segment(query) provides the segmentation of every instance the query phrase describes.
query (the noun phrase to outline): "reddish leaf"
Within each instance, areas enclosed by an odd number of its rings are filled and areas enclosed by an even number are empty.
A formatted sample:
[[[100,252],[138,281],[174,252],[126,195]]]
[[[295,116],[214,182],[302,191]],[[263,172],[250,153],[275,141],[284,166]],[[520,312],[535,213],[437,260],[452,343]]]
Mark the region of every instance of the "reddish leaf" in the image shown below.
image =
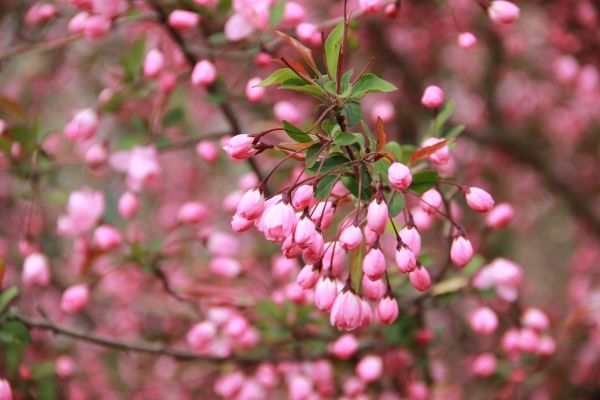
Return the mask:
[[[376,149],[379,153],[383,148],[387,143],[387,136],[385,132],[383,124],[383,120],[378,115],[376,127],[376,132],[377,144]]]
[[[316,72],[318,72],[318,68],[313,58],[311,50],[292,37],[280,31],[276,31],[276,34],[280,37],[289,45],[293,47],[302,57],[312,69]]]
[[[416,151],[411,157],[408,164],[412,164],[415,162],[425,158],[437,151],[441,149],[449,143],[451,139],[445,139],[433,145],[424,147]]]
[[[285,62],[283,58],[281,59],[276,60],[276,61],[283,66],[284,66],[288,67],[298,74],[304,79],[308,81],[310,81],[311,80],[310,75],[303,64],[301,62],[294,60],[285,59]]]

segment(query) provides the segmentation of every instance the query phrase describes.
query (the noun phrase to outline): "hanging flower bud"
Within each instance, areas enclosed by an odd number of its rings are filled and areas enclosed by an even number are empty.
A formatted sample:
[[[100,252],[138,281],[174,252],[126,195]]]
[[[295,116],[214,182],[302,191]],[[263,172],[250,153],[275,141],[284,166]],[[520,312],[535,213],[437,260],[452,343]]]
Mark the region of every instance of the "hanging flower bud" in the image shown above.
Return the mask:
[[[215,81],[217,77],[217,72],[215,67],[213,63],[207,60],[202,60],[197,63],[194,68],[192,72],[191,78],[191,82],[193,86],[198,88],[207,87],[211,85]]]
[[[526,309],[521,318],[521,324],[525,327],[530,328],[537,331],[544,331],[549,327],[550,323],[547,315],[541,310],[537,308],[531,307]]]
[[[389,325],[393,323],[397,318],[399,313],[398,306],[396,299],[389,295],[381,299],[378,304],[375,313],[378,322],[382,324]]]
[[[263,195],[259,189],[251,189],[246,192],[242,197],[237,207],[236,213],[240,216],[248,220],[252,220],[256,219],[261,216],[265,208],[265,200]]]
[[[330,312],[338,293],[337,284],[335,280],[331,277],[323,277],[318,280],[316,285],[315,292],[315,306],[320,310],[326,312]]]
[[[371,301],[378,301],[383,298],[386,292],[386,286],[382,279],[374,280],[369,279],[366,275],[363,275],[362,280],[362,285],[363,293],[366,298]]]
[[[139,209],[139,201],[137,195],[131,192],[124,192],[119,199],[118,205],[118,209],[121,216],[125,219],[130,219],[134,217],[137,213]]]
[[[179,209],[177,213],[177,218],[179,222],[187,224],[197,224],[202,222],[208,218],[209,212],[207,207],[201,202],[191,201],[183,204]]]
[[[361,325],[362,317],[362,310],[361,300],[354,292],[347,288],[345,288],[336,298],[330,314],[330,322],[332,326],[337,326],[338,329],[347,330],[353,330],[357,328]]]
[[[64,130],[64,134],[67,139],[71,141],[83,141],[92,138],[97,130],[99,123],[98,115],[95,110],[90,108],[79,111],[67,125]]]
[[[409,278],[411,283],[414,288],[420,291],[425,291],[429,289],[431,285],[431,278],[429,272],[421,265],[417,263],[415,270],[409,273]]]
[[[361,316],[360,327],[364,327],[369,325],[372,321],[373,317],[373,313],[371,308],[368,302],[363,298],[359,298],[360,300],[361,312]]]
[[[368,278],[372,280],[376,280],[382,277],[385,272],[386,268],[386,263],[385,258],[382,252],[378,247],[374,247],[368,252],[363,261],[362,268],[364,273]]]
[[[421,246],[421,237],[419,233],[414,225],[409,224],[402,229],[399,233],[402,241],[407,245],[414,255],[415,257],[419,257]]]
[[[359,347],[359,343],[357,339],[353,335],[349,334],[344,334],[338,338],[335,342],[331,344],[331,353],[338,359],[343,360],[347,360],[355,354]]]
[[[369,205],[367,215],[367,224],[370,229],[374,232],[378,234],[382,234],[384,232],[387,225],[388,213],[388,208],[384,200],[378,202],[375,198]]]
[[[208,349],[211,342],[215,337],[217,333],[217,329],[214,323],[210,321],[205,321],[196,324],[189,330],[186,336],[186,340],[189,346],[194,352],[199,353],[203,353]]]
[[[75,314],[80,312],[84,309],[88,302],[89,298],[89,289],[86,285],[82,284],[78,284],[70,287],[64,291],[61,300],[60,306],[63,312],[71,314]]]
[[[164,56],[160,50],[156,49],[152,49],[146,54],[143,66],[144,75],[147,79],[156,78],[161,72],[164,67],[165,63]]]
[[[492,208],[486,216],[486,226],[491,229],[500,229],[506,226],[513,220],[514,216],[514,209],[510,204],[506,203],[502,203]]]
[[[487,335],[493,333],[497,329],[498,323],[498,318],[495,312],[491,308],[487,307],[480,307],[473,312],[470,316],[469,321],[471,328],[477,333],[483,335]]]
[[[436,210],[440,212],[443,202],[442,197],[440,193],[436,189],[432,188],[423,193],[421,197],[420,204],[421,209],[427,213],[431,215],[435,214]]]
[[[450,153],[449,149],[447,145],[445,145],[432,153],[427,157],[428,161],[434,164],[439,165],[445,165],[449,162],[450,158]],[[422,143],[422,147],[428,147],[433,146],[444,140],[439,138],[428,138]]]
[[[303,216],[298,222],[295,228],[293,235],[295,243],[302,248],[306,248],[311,245],[315,237],[316,231],[315,227],[315,223],[309,218],[307,216]]]
[[[473,248],[471,243],[466,236],[462,235],[457,235],[454,239],[452,243],[450,253],[451,259],[454,264],[459,267],[464,267],[472,260],[473,256]]]
[[[475,376],[484,377],[492,376],[495,372],[497,367],[497,360],[493,353],[481,353],[475,357],[472,361],[470,365],[470,370]]]
[[[408,246],[403,243],[397,248],[395,255],[395,261],[401,273],[408,273],[413,271],[416,267],[416,260],[415,256]]]
[[[253,156],[255,152],[254,146],[253,144],[254,138],[246,134],[240,134],[232,137],[224,147],[223,147],[229,156],[231,158],[235,160],[244,160]]]
[[[477,39],[476,36],[469,32],[464,32],[459,34],[458,39],[458,43],[460,47],[466,50],[471,49],[475,47],[477,43]]]
[[[489,193],[482,189],[477,187],[471,187],[464,190],[467,203],[470,208],[478,212],[486,212],[492,209],[494,205],[494,201],[492,197]]]
[[[314,287],[319,279],[319,270],[312,265],[308,264],[303,267],[298,276],[296,282],[298,285],[304,289],[309,289]]]
[[[10,384],[7,380],[3,379],[0,379],[0,399],[3,400],[13,400],[13,396],[12,391]]]
[[[360,9],[366,13],[369,14],[375,13],[379,11],[383,5],[383,1],[381,0],[359,0]]]
[[[44,254],[34,252],[27,256],[23,265],[22,280],[25,285],[30,285],[47,286],[50,282],[50,272],[47,258]]]
[[[111,226],[107,225],[102,225],[95,229],[93,237],[93,242],[96,248],[102,251],[108,251],[120,247],[123,242],[121,234],[117,229]]]
[[[443,104],[445,95],[443,90],[439,86],[431,85],[426,88],[421,99],[421,103],[427,108],[434,109],[439,108]]]
[[[196,146],[195,150],[197,155],[204,161],[210,164],[212,164],[216,162],[218,158],[219,152],[217,145],[213,141],[207,140],[201,140]]]
[[[362,234],[361,229],[353,224],[350,224],[342,231],[339,238],[339,242],[342,248],[347,251],[351,251],[357,249],[361,245],[362,241]]]
[[[315,232],[311,245],[304,250],[302,254],[303,260],[307,263],[311,264],[315,264],[323,260],[324,252],[324,242],[323,235],[319,232]]]
[[[498,0],[493,0],[489,6],[487,11],[490,18],[493,22],[504,24],[510,24],[517,20],[520,14],[520,10],[518,6],[508,1]]]
[[[169,25],[174,29],[182,31],[189,30],[196,27],[200,21],[200,15],[194,12],[185,10],[175,10],[170,13],[168,20]]]
[[[361,361],[357,364],[356,369],[356,374],[363,382],[368,383],[373,382],[377,380],[382,376],[383,372],[383,361],[380,356],[372,355],[368,355],[361,359]]]
[[[251,79],[247,82],[245,90],[246,98],[251,102],[257,102],[261,100],[264,96],[266,92],[266,88],[257,86],[263,79],[256,77]]]
[[[388,178],[392,186],[398,190],[402,191],[409,187],[412,182],[412,175],[409,168],[405,165],[398,162],[394,162],[388,169]]]
[[[312,185],[300,185],[294,192],[292,198],[292,204],[296,210],[302,210],[310,205],[310,204],[314,198],[314,189]]]

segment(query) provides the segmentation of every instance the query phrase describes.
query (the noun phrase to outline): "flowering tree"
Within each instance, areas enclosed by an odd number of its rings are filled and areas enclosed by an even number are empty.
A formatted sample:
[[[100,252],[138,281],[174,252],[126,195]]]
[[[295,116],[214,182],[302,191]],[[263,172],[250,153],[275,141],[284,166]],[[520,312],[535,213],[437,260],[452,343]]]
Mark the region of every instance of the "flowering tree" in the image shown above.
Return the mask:
[[[600,261],[600,217],[592,201],[600,189],[597,164],[600,86],[597,59],[598,6],[589,1],[535,2],[523,8],[504,0],[401,1],[397,0],[324,1],[296,0],[75,0],[28,2],[7,0],[0,8],[0,121],[2,226],[0,232],[0,400],[28,398],[259,399],[329,399],[593,398],[599,394],[598,369],[600,365],[598,292],[594,285]]]

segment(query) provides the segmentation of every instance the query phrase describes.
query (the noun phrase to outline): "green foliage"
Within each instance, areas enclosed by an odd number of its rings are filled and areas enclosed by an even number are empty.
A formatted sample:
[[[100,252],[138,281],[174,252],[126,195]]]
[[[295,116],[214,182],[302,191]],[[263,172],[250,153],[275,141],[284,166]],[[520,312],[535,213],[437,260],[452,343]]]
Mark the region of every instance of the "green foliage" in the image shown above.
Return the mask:
[[[358,79],[355,83],[352,90],[351,97],[355,99],[360,99],[364,97],[367,93],[376,92],[389,92],[397,90],[397,87],[389,82],[386,81],[371,73],[367,73]]]
[[[345,117],[348,127],[352,127],[356,125],[361,121],[362,117],[362,113],[360,105],[358,102],[350,101],[352,102],[347,102],[341,111],[340,114]]]
[[[336,27],[332,30],[326,40],[324,47],[326,64],[328,72],[332,79],[332,81],[335,81],[337,77],[337,68],[343,39],[344,29],[344,22],[340,21]]]
[[[5,290],[0,293],[0,314],[2,314],[7,308],[12,301],[18,296],[19,292],[19,291],[18,287],[14,286]]]
[[[8,321],[0,323],[0,342],[8,344],[18,343],[19,344],[26,344],[31,342],[31,336],[28,329],[25,325],[18,321]]]
[[[326,173],[336,168],[340,165],[349,162],[350,160],[343,156],[339,155],[333,155],[325,160],[321,169],[321,173]],[[319,168],[320,163],[316,163],[306,170],[307,173],[312,174],[316,173]]]
[[[403,209],[405,205],[405,200],[404,196],[396,192],[397,193],[392,193],[389,200],[388,201],[388,212],[391,217],[395,217],[400,214],[400,213]]]
[[[271,7],[270,11],[269,22],[269,26],[274,27],[279,24],[279,23],[283,18],[285,9],[286,1],[284,0],[279,0]]]
[[[273,84],[279,84],[289,79],[298,78],[298,75],[294,71],[289,68],[283,68],[274,72],[269,76],[262,81],[256,86],[260,87],[264,87],[269,86]]]
[[[126,52],[123,57],[122,64],[126,74],[125,79],[126,83],[132,84],[137,81],[141,76],[142,68],[145,56],[146,42],[144,35],[141,38],[135,41],[129,51]]]
[[[162,124],[164,128],[168,128],[177,125],[181,123],[185,120],[185,113],[184,108],[178,107],[170,110],[164,115],[163,119]]]
[[[315,195],[316,199],[325,199],[329,195],[332,188],[338,179],[338,175],[328,175],[319,180],[316,190]]]
[[[289,122],[287,121],[283,121],[283,126],[285,131],[289,137],[298,142],[309,142],[312,140],[311,136]]]
[[[429,170],[424,171],[413,174],[413,179],[411,184],[408,189],[418,193],[423,193],[433,187],[437,181],[438,177],[438,173],[435,171]]]

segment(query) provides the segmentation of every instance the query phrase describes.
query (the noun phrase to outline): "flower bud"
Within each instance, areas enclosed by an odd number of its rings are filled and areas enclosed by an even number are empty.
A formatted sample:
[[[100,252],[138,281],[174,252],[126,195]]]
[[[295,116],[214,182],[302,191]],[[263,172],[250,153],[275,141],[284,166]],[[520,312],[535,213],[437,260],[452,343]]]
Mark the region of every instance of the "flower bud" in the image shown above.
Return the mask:
[[[375,247],[368,252],[363,261],[362,268],[365,275],[371,280],[376,280],[382,277],[385,272],[386,268],[386,263],[385,258],[382,252],[379,248]]]
[[[364,382],[368,383],[373,382],[379,379],[383,373],[383,361],[380,356],[372,355],[368,355],[361,359],[361,361],[357,364],[356,369],[356,375]]]
[[[302,210],[310,205],[311,202],[314,198],[314,189],[312,185],[302,185],[295,189],[292,198],[292,204],[296,210]]]
[[[388,178],[392,186],[398,190],[402,191],[409,187],[412,182],[412,175],[409,168],[405,165],[398,162],[394,162],[388,169]]]
[[[177,219],[180,223],[191,224],[197,224],[207,219],[209,211],[205,205],[201,202],[191,201],[183,204],[179,209],[177,213]]]
[[[102,225],[95,229],[93,237],[93,241],[96,248],[102,251],[108,251],[117,248],[121,246],[123,241],[122,237],[119,231],[115,228],[111,226],[107,225]]]
[[[237,207],[236,213],[240,216],[248,220],[253,220],[259,218],[262,214],[265,208],[265,200],[263,194],[257,189],[251,189],[246,192],[242,197]]]
[[[347,251],[351,251],[357,249],[361,245],[362,241],[362,233],[361,229],[353,224],[351,224],[346,227],[342,231],[339,238],[339,242],[342,248]]]
[[[330,311],[338,294],[337,283],[333,278],[329,277],[323,277],[318,280],[316,285],[315,292],[315,306],[320,310],[326,312]]]
[[[412,286],[416,289],[423,292],[429,289],[431,285],[431,278],[429,272],[423,266],[418,264],[415,269],[415,270],[409,273],[409,278]]]
[[[245,90],[246,98],[251,102],[257,102],[261,100],[264,96],[266,92],[266,88],[257,86],[263,79],[256,77],[251,79],[247,82]]]
[[[238,233],[244,232],[250,229],[254,224],[254,220],[248,220],[242,217],[237,214],[235,214],[232,218],[231,224],[232,230]]]
[[[367,215],[367,224],[370,229],[374,232],[378,234],[382,234],[384,232],[387,225],[388,213],[388,208],[384,200],[379,202],[375,199],[369,204]]]
[[[487,307],[480,307],[471,314],[469,318],[469,322],[472,329],[477,333],[483,335],[487,335],[493,333],[497,329],[498,325],[498,318],[495,312],[491,308]]]
[[[243,160],[251,157],[254,155],[255,151],[253,144],[254,138],[246,134],[240,134],[232,137],[224,147],[223,147],[229,156],[231,158],[235,160]]]
[[[171,93],[174,88],[176,87],[177,83],[177,75],[170,71],[164,71],[159,74],[158,80],[158,86],[161,91],[166,94]]]
[[[210,164],[212,164],[218,160],[219,151],[217,145],[213,141],[207,140],[201,140],[196,146],[195,150],[197,155],[204,161]]]
[[[182,31],[191,29],[195,27],[199,24],[200,20],[200,15],[194,12],[185,10],[175,10],[170,13],[168,20],[169,25],[174,29]]]
[[[370,14],[378,12],[381,8],[382,7],[384,2],[381,0],[359,0],[359,5],[361,10],[365,12],[366,14]]]
[[[452,243],[450,253],[451,259],[454,264],[459,267],[464,267],[472,260],[473,256],[473,250],[471,242],[466,237],[462,235],[457,235],[454,239]]]
[[[95,110],[89,108],[79,111],[67,125],[64,130],[64,134],[67,139],[71,141],[82,141],[87,140],[94,136],[98,128],[99,124],[98,116]]]
[[[306,248],[310,246],[314,239],[316,232],[315,228],[315,224],[308,216],[303,216],[298,222],[295,228],[293,236],[296,244],[302,248]]]
[[[71,34],[83,34],[85,27],[85,22],[90,15],[88,12],[80,12],[71,18],[68,25],[68,29]]]
[[[275,103],[273,109],[275,116],[280,122],[285,120],[291,123],[296,125],[302,123],[302,116],[299,111],[297,106],[291,102],[284,100]]]
[[[50,282],[50,274],[48,261],[45,255],[38,253],[30,253],[25,260],[23,265],[22,280],[25,285],[30,285],[47,286]]]
[[[421,99],[422,105],[430,109],[434,109],[438,108],[442,105],[444,101],[445,95],[443,91],[440,87],[433,85],[429,85],[425,90]]]
[[[219,277],[227,279],[235,278],[241,271],[241,266],[238,260],[228,257],[222,256],[218,256],[213,258],[210,262],[209,266],[211,273]]]
[[[261,221],[264,228],[263,232],[268,240],[275,242],[283,242],[287,237],[291,235],[296,225],[297,220],[295,212],[292,206],[283,202],[279,202],[266,208],[262,216]]]
[[[355,354],[359,347],[359,343],[357,339],[353,335],[349,334],[344,334],[338,338],[335,342],[331,344],[331,353],[338,359],[343,360],[347,360]]]
[[[520,10],[518,6],[508,1],[500,0],[493,0],[489,6],[487,11],[490,18],[493,22],[505,24],[510,24],[517,20],[520,14]]]
[[[308,264],[303,267],[298,276],[296,282],[298,285],[304,289],[309,289],[314,287],[319,279],[319,272],[312,264]]]
[[[521,318],[521,324],[525,327],[530,328],[537,331],[544,331],[549,327],[550,323],[548,318],[546,314],[541,310],[537,308],[531,307],[524,312]]]
[[[68,356],[64,355],[59,357],[58,357],[55,364],[56,372],[59,377],[64,379],[72,377],[74,375],[76,366],[74,360]],[[0,394],[0,399],[3,399],[1,395]]]
[[[519,349],[523,352],[527,353],[531,353],[536,352],[539,346],[539,337],[537,333],[531,329],[525,328],[520,330],[519,335],[519,339],[518,343]]]
[[[92,15],[85,19],[84,24],[84,30],[83,32],[85,37],[89,40],[96,40],[102,37],[107,34],[110,29],[111,25],[111,20],[103,16],[97,15]]]
[[[477,187],[472,187],[465,189],[465,195],[468,206],[472,209],[478,212],[486,212],[492,209],[494,205],[494,201],[492,197],[489,193],[482,189]]]
[[[108,158],[108,152],[104,144],[94,144],[87,150],[84,159],[85,163],[92,169],[98,167],[104,163],[105,163]]]
[[[330,322],[332,326],[337,326],[338,329],[347,330],[353,330],[361,326],[363,309],[361,299],[349,289],[344,289],[336,298],[330,314]]]
[[[446,145],[438,149],[432,153],[427,157],[428,161],[439,166],[448,164],[450,157],[449,147]],[[429,147],[435,145],[443,140],[439,138],[428,138],[422,143],[422,147]]]
[[[414,271],[416,267],[416,260],[415,256],[408,246],[402,243],[396,251],[395,256],[395,261],[401,273],[408,273]]]
[[[0,379],[0,400],[13,400],[13,396],[11,387],[8,381],[4,379]]]
[[[471,49],[475,47],[477,43],[477,39],[476,36],[469,32],[463,32],[459,34],[458,39],[458,43],[460,47],[466,50]]]
[[[407,225],[399,232],[402,241],[407,245],[414,255],[415,257],[419,257],[421,246],[421,237],[419,233],[415,227]]]
[[[363,275],[362,280],[362,285],[363,293],[366,298],[371,301],[378,301],[383,298],[386,292],[386,286],[382,279],[374,280],[369,279],[366,275]]]
[[[84,309],[88,302],[89,298],[89,289],[86,285],[82,284],[78,284],[70,287],[63,292],[60,306],[63,312],[71,314],[75,314],[80,312]]]
[[[407,388],[408,400],[428,400],[430,397],[428,388],[425,383],[417,381],[412,381]]]
[[[547,336],[540,338],[537,351],[539,355],[545,356],[549,356],[553,354],[555,352],[556,348],[556,342],[551,337]]]
[[[490,210],[486,217],[486,226],[491,229],[500,229],[506,226],[513,220],[514,216],[514,209],[510,204],[506,203],[501,203],[496,206]]]
[[[475,376],[484,377],[492,376],[495,372],[497,367],[497,360],[493,353],[481,353],[475,357],[472,361],[470,365],[470,370]]]
[[[207,60],[197,62],[192,72],[191,78],[191,82],[193,86],[198,88],[207,87],[211,85],[215,81],[217,77],[217,72],[215,67],[213,63]]]
[[[311,43],[315,35],[319,33],[318,27],[316,25],[309,23],[305,22],[297,25],[296,30],[296,34],[299,40],[306,43]]]
[[[395,322],[397,318],[399,313],[398,306],[396,299],[390,296],[387,296],[380,300],[376,308],[375,315],[378,322],[382,324],[389,325]]]
[[[364,327],[369,325],[372,321],[373,317],[373,313],[371,308],[368,302],[363,298],[359,298],[361,311],[360,323],[359,327]]]
[[[146,54],[143,66],[144,75],[147,79],[156,78],[160,73],[164,67],[165,63],[164,56],[160,50],[156,49],[152,49]]]
[[[118,204],[118,210],[121,216],[125,219],[130,219],[136,215],[139,209],[139,201],[137,195],[131,192],[125,192],[120,196]]]

